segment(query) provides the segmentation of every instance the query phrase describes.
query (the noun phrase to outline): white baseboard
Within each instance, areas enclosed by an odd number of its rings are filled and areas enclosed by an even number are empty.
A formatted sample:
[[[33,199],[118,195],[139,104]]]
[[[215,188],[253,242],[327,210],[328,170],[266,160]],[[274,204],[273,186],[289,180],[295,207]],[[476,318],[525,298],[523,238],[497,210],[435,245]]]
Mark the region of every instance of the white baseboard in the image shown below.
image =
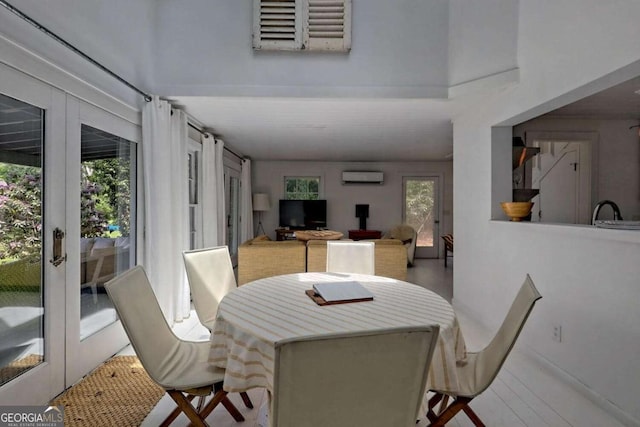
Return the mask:
[[[512,350],[512,351],[538,367],[548,372],[556,379],[557,379],[604,412],[617,420],[624,425],[630,427],[640,427],[640,421],[601,395],[597,393],[582,382],[561,368],[551,362],[535,350],[525,344],[521,343]],[[481,318],[476,310],[460,302],[452,301],[455,310],[461,312],[475,320],[477,326],[487,334],[487,338],[493,336],[486,324],[477,319]]]

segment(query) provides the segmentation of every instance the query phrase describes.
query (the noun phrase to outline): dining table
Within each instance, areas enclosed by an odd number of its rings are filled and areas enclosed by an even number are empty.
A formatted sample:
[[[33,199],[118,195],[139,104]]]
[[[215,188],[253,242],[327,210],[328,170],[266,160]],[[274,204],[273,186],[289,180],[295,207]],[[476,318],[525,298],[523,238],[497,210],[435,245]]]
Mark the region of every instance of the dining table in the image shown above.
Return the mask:
[[[422,286],[386,277],[358,274],[317,272],[289,274],[260,279],[235,288],[221,300],[211,338],[210,363],[225,369],[223,389],[229,392],[245,391],[258,387],[266,388],[270,395],[273,390],[273,381],[275,366],[275,344],[282,340],[299,337],[381,329],[397,327],[439,325],[439,333],[427,379],[427,389],[447,390],[455,393],[458,388],[456,365],[465,362],[466,354],[465,342],[452,306],[443,298]],[[329,305],[318,305],[305,291],[312,289],[314,284],[330,282],[357,282],[373,294],[373,300]],[[420,411],[425,414],[428,400],[426,392]]]

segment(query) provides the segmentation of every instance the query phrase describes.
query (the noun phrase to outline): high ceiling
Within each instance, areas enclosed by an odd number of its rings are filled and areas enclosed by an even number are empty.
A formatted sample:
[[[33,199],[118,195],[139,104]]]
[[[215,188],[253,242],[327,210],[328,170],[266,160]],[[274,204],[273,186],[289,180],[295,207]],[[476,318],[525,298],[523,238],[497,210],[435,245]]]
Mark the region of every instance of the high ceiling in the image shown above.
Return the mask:
[[[450,160],[453,152],[452,120],[458,109],[464,108],[465,100],[401,99],[258,98],[246,97],[177,97],[171,99],[236,150],[257,160],[394,161],[426,160],[431,161]],[[546,116],[559,118],[614,119],[640,120],[640,76],[550,112]]]
[[[235,150],[257,160],[391,161],[407,161],[418,160],[443,161],[451,159],[453,135],[451,121],[462,102],[457,100],[393,99],[268,98],[234,97],[178,97],[172,99]],[[548,113],[548,116],[568,118],[598,118],[640,120],[640,76]],[[41,135],[38,110],[4,96],[0,108],[0,148],[31,155]],[[87,128],[82,135],[85,159],[108,157],[114,154],[118,141]]]
[[[445,100],[340,99],[264,98],[233,97],[229,98],[199,97],[179,97],[173,99],[178,105],[183,105],[188,113],[199,120],[234,149],[254,159],[372,161],[448,160],[452,151],[452,102]]]

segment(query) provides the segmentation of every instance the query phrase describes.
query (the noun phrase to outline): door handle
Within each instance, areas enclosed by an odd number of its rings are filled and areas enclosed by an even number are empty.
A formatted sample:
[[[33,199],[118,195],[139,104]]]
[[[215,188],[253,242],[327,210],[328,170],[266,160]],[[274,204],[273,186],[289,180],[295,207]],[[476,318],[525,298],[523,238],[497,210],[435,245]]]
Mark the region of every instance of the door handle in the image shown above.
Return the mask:
[[[62,262],[66,261],[67,256],[62,254],[62,245],[65,234],[61,229],[56,227],[53,231],[53,257],[50,261],[54,266],[58,267]]]

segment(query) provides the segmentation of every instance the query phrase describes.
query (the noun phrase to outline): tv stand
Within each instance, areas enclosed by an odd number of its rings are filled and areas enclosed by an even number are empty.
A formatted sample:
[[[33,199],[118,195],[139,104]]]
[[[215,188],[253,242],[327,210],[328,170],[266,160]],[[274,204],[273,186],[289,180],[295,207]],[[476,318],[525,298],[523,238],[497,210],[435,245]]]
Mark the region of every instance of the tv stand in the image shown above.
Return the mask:
[[[378,230],[366,230],[360,229],[358,230],[349,230],[348,235],[349,233],[349,239],[357,241],[357,240],[374,239],[381,239],[382,235],[382,232]]]
[[[296,240],[295,233],[298,230],[286,229],[277,229],[275,230],[276,234],[276,240],[279,241],[292,240]]]

